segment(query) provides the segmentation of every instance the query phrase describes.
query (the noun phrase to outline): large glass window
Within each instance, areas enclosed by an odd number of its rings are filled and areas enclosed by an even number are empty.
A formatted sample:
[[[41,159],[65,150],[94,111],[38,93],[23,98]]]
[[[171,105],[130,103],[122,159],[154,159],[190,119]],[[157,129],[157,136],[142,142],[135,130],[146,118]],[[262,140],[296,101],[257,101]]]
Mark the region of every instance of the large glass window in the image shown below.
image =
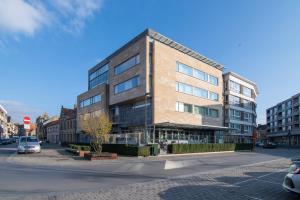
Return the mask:
[[[194,77],[198,78],[199,79],[204,81],[208,81],[208,74],[205,73],[205,72],[195,69],[194,70]]]
[[[233,81],[230,81],[229,84],[230,91],[237,92],[235,93],[240,93],[240,84],[237,83]]]
[[[230,109],[230,118],[234,120],[241,120],[241,111],[236,110],[232,109]]]
[[[251,97],[252,95],[252,90],[249,88],[244,86],[243,89],[243,94],[246,96]]]
[[[219,95],[218,94],[213,92],[209,92],[209,98],[214,101],[218,101],[219,99]]]
[[[105,83],[108,81],[108,71],[109,67],[107,63],[106,65],[103,66],[94,72],[89,75],[89,88],[93,88],[100,84]]]
[[[181,63],[177,62],[177,71],[188,75],[193,76],[193,68]]]
[[[133,78],[121,83],[114,86],[114,93],[116,94],[129,90],[138,86],[139,86],[140,82],[140,80],[139,76],[137,76]]]
[[[203,81],[205,81],[217,86],[218,84],[218,78],[212,75],[210,75],[202,71],[189,66],[181,63],[177,62],[177,71],[183,73],[187,75],[192,76]]]
[[[121,64],[117,66],[114,68],[115,74],[116,75],[120,74],[131,68],[140,63],[140,56],[139,54],[127,60]]]
[[[178,82],[176,82],[176,91],[181,92],[187,94],[193,95],[199,97],[212,100],[214,101],[218,101],[219,99],[219,95],[217,93],[211,92],[201,88],[191,86],[191,85],[186,84]]]
[[[176,91],[192,95],[193,93],[193,87],[190,85],[189,85],[182,83],[177,82]]]
[[[218,78],[214,76],[210,75],[209,76],[209,82],[212,84],[217,86],[218,84]]]
[[[197,114],[207,117],[218,118],[219,116],[219,111],[216,109],[200,106],[189,104],[184,103],[180,102],[176,102],[176,111],[181,112],[185,112]]]
[[[240,106],[240,98],[235,96],[229,95],[229,104],[237,106]]]
[[[98,95],[96,95],[92,97],[85,99],[80,102],[80,106],[81,108],[89,106],[96,103],[100,102],[102,98],[100,94]]]

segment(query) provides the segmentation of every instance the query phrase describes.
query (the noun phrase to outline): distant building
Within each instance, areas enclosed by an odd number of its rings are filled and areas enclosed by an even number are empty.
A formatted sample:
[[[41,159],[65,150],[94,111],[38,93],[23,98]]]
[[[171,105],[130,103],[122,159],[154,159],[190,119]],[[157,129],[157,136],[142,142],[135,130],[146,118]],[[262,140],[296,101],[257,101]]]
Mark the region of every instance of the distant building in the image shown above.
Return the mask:
[[[15,125],[17,129],[17,135],[20,136],[25,136],[26,134],[26,130],[25,132],[24,125],[22,124],[16,123]]]
[[[267,122],[267,129],[268,139],[274,142],[284,145],[288,145],[290,139],[292,145],[300,145],[300,119],[299,115],[300,107],[300,93],[299,93],[277,104],[266,110]]]
[[[54,117],[50,117],[48,120],[44,122],[42,128],[43,132],[43,136],[46,135],[46,138],[44,138],[44,141],[46,141],[50,142],[50,136],[52,137],[53,135],[58,135],[59,133],[59,128],[56,130],[56,123],[54,122],[59,121],[59,117],[57,116],[52,116]],[[49,130],[48,129],[49,125],[51,128]],[[51,131],[49,135],[48,132],[50,130]],[[53,125],[53,129],[52,127]],[[56,133],[54,132],[56,131]],[[53,141],[55,140],[51,140]],[[52,123],[53,122],[55,123]],[[54,138],[51,138],[52,139]]]
[[[47,113],[46,113],[42,114],[43,115],[37,117],[36,122],[36,136],[41,140],[45,141],[47,137],[46,132],[46,130],[44,128],[44,123],[50,118]]]
[[[229,132],[231,135],[238,136],[239,139],[251,141],[252,139],[253,133],[256,128],[256,98],[258,94],[258,90],[256,84],[249,80],[233,72],[229,72],[223,75],[224,85],[224,101],[225,113],[224,111],[225,126],[229,128]],[[239,140],[235,142],[240,142]]]
[[[76,120],[77,116],[77,108],[72,109],[64,108],[62,105],[61,109],[59,121],[59,138],[61,143],[77,143],[78,141],[78,134],[76,134],[76,128],[77,124]]]
[[[6,110],[5,110],[3,106],[0,105],[0,138],[8,138],[8,117],[7,113],[8,114]]]
[[[257,131],[257,140],[259,141],[263,141],[267,140],[267,125],[265,124],[258,124]]]
[[[56,119],[52,121],[46,124],[45,124],[44,128],[46,129],[47,135],[47,141],[50,143],[58,144],[59,142],[59,119]]]

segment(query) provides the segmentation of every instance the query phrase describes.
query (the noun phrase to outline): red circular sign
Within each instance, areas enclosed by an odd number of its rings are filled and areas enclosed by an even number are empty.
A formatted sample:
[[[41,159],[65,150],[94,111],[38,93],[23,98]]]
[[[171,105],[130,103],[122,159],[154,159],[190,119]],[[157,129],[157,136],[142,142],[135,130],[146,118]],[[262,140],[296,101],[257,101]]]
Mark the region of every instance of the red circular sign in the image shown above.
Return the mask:
[[[24,125],[25,124],[30,124],[30,118],[27,116],[23,118]]]

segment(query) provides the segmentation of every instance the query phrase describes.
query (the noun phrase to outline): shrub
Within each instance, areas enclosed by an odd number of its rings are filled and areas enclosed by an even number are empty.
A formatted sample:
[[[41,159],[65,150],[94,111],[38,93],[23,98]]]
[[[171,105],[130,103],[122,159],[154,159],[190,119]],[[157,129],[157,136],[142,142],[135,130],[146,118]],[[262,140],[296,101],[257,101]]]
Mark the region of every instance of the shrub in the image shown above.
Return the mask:
[[[175,154],[188,153],[210,152],[230,151],[247,150],[252,150],[252,144],[170,144],[172,145],[168,145],[168,152],[171,153]]]
[[[80,145],[74,144],[70,144],[69,147],[76,150],[81,151],[91,151],[91,147],[86,145]]]
[[[118,144],[103,144],[103,152],[117,153],[117,154],[121,155],[138,156],[149,156],[150,154],[150,147],[148,146],[138,146],[134,145]]]

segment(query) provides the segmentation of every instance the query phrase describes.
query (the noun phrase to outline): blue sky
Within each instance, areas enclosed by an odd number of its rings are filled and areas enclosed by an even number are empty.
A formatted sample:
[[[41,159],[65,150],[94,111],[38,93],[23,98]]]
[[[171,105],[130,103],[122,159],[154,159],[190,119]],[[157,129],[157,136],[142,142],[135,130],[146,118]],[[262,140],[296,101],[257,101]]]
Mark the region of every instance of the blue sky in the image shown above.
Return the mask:
[[[300,78],[300,1],[294,0],[206,0],[151,0],[147,1],[135,0],[90,0],[40,1],[0,0],[0,104],[4,105],[13,117],[15,121],[19,121],[23,115],[27,114],[34,118],[43,112],[48,112],[51,116],[59,113],[60,106],[72,107],[76,102],[76,96],[87,90],[87,70],[140,32],[149,27],[222,64],[229,70],[240,74],[257,83],[260,94],[257,100],[258,106],[258,122],[264,122],[266,108],[299,92]]]

